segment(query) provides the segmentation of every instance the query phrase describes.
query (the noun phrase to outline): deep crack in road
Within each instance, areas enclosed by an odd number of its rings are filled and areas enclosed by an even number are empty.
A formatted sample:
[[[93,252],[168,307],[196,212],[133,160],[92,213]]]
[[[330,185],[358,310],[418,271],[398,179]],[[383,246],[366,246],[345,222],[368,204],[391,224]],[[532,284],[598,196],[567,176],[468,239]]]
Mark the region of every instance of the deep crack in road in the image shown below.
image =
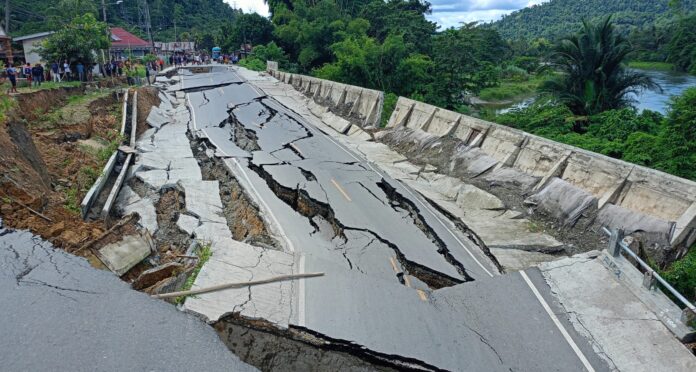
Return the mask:
[[[208,72],[182,75],[180,86],[187,87],[186,99],[192,114],[191,130],[197,137],[208,140],[234,176],[259,206],[262,214],[286,252],[294,257],[293,272],[326,272],[326,277],[301,282],[292,288],[292,296],[263,300],[244,292],[245,303],[228,310],[244,316],[244,307],[253,306],[256,325],[265,306],[275,313],[279,307],[290,307],[288,324],[270,325],[279,330],[299,330],[320,338],[336,348],[369,360],[378,360],[391,366],[435,370],[578,370],[583,368],[578,352],[563,336],[529,286],[535,286],[548,295],[548,288],[537,270],[529,270],[530,284],[519,274],[499,276],[497,267],[478,246],[443,215],[415,193],[336,142],[301,116],[258,89],[231,70],[216,68]],[[606,368],[583,338],[572,333],[597,370]]]

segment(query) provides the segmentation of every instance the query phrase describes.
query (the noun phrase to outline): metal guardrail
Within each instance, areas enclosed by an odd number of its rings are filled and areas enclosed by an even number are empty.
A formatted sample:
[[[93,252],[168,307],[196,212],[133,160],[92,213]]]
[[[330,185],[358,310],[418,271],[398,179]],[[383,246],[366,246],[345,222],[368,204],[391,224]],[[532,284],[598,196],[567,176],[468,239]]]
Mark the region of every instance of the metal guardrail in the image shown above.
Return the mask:
[[[623,252],[632,258],[645,270],[643,282],[643,286],[649,289],[656,287],[656,282],[658,282],[685,306],[681,315],[681,322],[685,324],[689,323],[696,315],[696,307],[686,298],[655,271],[623,242],[623,230],[615,230],[611,231],[603,226],[603,230],[610,238],[608,250],[613,257],[617,257]]]

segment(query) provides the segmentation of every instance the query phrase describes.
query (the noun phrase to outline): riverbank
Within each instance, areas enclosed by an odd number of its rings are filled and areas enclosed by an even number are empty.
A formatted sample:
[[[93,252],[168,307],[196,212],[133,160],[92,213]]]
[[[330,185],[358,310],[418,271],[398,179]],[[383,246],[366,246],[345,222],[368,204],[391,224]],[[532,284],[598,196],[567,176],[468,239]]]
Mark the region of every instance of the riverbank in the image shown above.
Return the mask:
[[[628,63],[628,67],[638,69],[648,70],[665,71],[675,71],[675,67],[674,64],[666,62],[644,61],[632,61]]]
[[[503,80],[498,86],[486,88],[481,91],[478,96],[480,100],[493,105],[503,103],[503,101],[516,101],[521,97],[525,97],[536,92],[538,88],[545,79],[543,76],[534,76],[525,81]]]

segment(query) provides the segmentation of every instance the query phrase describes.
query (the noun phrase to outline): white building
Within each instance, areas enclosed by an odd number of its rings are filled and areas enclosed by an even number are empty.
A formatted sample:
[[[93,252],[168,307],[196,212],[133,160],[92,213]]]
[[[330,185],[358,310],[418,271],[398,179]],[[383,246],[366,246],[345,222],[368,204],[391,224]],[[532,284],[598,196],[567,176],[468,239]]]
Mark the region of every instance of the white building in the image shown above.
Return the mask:
[[[47,31],[49,32],[44,32],[22,36],[13,39],[13,41],[22,42],[23,46],[25,61],[32,64],[42,62],[41,58],[37,50],[38,48],[45,38],[54,33],[53,31]]]

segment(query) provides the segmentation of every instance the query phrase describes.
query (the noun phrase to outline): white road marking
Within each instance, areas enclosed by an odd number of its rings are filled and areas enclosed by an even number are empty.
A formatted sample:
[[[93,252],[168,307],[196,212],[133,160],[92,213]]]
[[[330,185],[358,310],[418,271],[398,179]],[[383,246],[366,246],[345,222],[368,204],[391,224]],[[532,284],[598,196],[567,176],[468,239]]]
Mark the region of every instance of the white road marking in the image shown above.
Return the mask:
[[[553,312],[548,304],[541,295],[524,271],[518,271],[535,296],[561,333],[566,341],[578,357],[587,371],[594,372],[595,370],[579,348],[555,314]]]
[[[485,273],[492,277],[494,276],[474,255],[468,248],[451,230],[430,207],[421,201],[419,197],[414,194],[407,185],[403,185],[406,190],[417,200],[419,204],[423,206],[449,233],[453,237],[475,262],[479,266],[483,269]],[[327,134],[320,130],[319,130],[324,136],[350,156],[357,161],[366,163],[371,169],[381,177],[385,179],[384,175],[374,168],[370,162],[358,158],[334,140]]]

